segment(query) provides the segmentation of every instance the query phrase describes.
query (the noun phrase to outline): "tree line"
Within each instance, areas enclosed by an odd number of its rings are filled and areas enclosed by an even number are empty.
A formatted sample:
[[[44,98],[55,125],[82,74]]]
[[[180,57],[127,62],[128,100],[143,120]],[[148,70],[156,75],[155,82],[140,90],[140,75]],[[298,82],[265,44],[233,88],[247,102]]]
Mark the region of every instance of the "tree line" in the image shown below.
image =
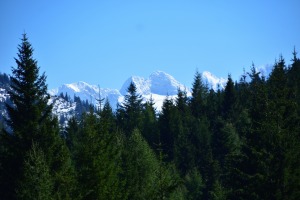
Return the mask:
[[[49,97],[47,93],[46,77],[44,73],[40,75],[37,62],[33,57],[33,50],[25,33],[18,48],[17,67],[12,68],[12,73],[9,92],[12,104],[6,104],[8,115],[0,135],[0,199],[298,199],[300,195],[300,106],[300,61],[294,49],[291,66],[287,66],[282,55],[275,63],[269,76],[265,77],[259,73],[253,64],[250,72],[242,75],[240,80],[235,82],[229,76],[224,90],[213,91],[203,81],[200,73],[196,71],[192,86],[192,96],[188,97],[186,92],[179,89],[176,99],[165,98],[161,112],[155,111],[153,99],[143,104],[142,97],[137,92],[134,83],[130,84],[123,102],[117,106],[117,110],[113,111],[108,101],[103,102],[103,107],[96,108],[92,106],[81,115],[72,117],[68,122],[68,126],[64,129],[60,127],[57,118],[51,114],[52,106],[47,104]]]

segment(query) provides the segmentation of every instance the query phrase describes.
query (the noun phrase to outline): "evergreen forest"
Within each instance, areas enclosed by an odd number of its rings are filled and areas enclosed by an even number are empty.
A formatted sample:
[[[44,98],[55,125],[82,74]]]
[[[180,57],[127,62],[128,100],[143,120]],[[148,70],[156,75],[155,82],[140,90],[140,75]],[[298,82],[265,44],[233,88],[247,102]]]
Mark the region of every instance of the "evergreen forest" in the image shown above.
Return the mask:
[[[186,91],[178,90],[177,98],[172,99],[167,96],[159,113],[155,110],[153,101],[143,103],[141,95],[137,93],[135,84],[131,83],[123,102],[118,105],[115,112],[107,100],[99,99],[104,106],[97,108],[91,105],[79,116],[73,116],[68,122],[68,126],[64,128],[60,126],[57,118],[51,113],[52,105],[47,103],[50,96],[47,92],[46,73],[41,73],[33,54],[33,47],[24,33],[15,60],[16,64],[10,77],[5,77],[5,81],[10,83],[9,92],[11,104],[6,104],[8,116],[5,120],[0,133],[0,199],[48,200],[64,199],[104,200],[115,199],[129,200],[200,199],[290,199],[299,199],[300,194],[300,62],[295,49],[292,54],[291,64],[287,66],[284,58],[281,55],[275,63],[269,76],[265,77],[257,71],[254,63],[250,68],[250,72],[242,74],[240,81],[233,81],[229,74],[225,89],[214,91],[204,83],[198,70],[191,80],[192,86],[192,97],[187,97]]]

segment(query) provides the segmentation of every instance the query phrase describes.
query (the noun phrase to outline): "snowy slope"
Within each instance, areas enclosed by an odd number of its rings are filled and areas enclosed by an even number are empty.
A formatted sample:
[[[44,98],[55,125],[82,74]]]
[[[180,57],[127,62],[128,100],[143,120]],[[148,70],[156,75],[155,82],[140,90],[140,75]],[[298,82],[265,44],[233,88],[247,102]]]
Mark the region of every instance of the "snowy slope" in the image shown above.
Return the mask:
[[[0,121],[4,120],[4,117],[7,117],[7,111],[5,105],[5,103],[8,103],[9,98],[9,94],[8,94],[6,89],[5,88],[1,88],[0,86]]]
[[[56,96],[51,96],[51,97],[48,102],[48,105],[51,104],[53,105],[52,114],[57,117],[60,123],[64,126],[67,124],[67,120],[71,118],[73,116],[75,116],[75,112],[76,104],[75,102],[69,102],[60,97]],[[8,115],[5,104],[6,103],[10,104],[11,103],[9,94],[7,93],[7,89],[3,88],[0,87],[0,113],[1,113],[0,117],[0,121],[4,120],[4,118],[8,118]]]
[[[178,81],[171,75],[161,71],[155,71],[147,78],[142,77],[138,76],[132,76],[126,80],[120,90],[114,89],[105,89],[101,88],[100,91],[101,98],[107,98],[114,110],[116,109],[117,103],[122,103],[127,92],[127,89],[131,82],[133,82],[137,89],[137,93],[143,97],[144,103],[152,98],[154,101],[156,109],[160,111],[163,102],[167,95],[170,98],[175,98],[179,87],[182,90],[187,92],[187,96],[191,96],[191,90],[187,87],[182,84]],[[92,85],[82,81],[70,84],[65,84],[58,88],[49,91],[51,95],[58,95],[61,93],[65,94],[66,92],[72,99],[76,95],[82,100],[86,100],[97,106],[97,99],[99,99],[99,90],[98,86]],[[216,91],[219,85],[220,89],[224,89],[227,80],[223,78],[218,78],[209,72],[205,71],[202,74],[203,81]]]
[[[51,96],[51,97],[48,102],[48,106],[50,104],[52,104],[53,107],[52,112],[55,116],[57,116],[59,123],[65,127],[67,125],[67,121],[76,114],[76,103],[67,101],[64,99],[60,97],[55,96]]]
[[[224,89],[226,85],[227,79],[221,78],[216,77],[216,76],[211,73],[207,71],[204,71],[202,74],[202,78],[203,82],[207,84],[209,88],[211,88],[216,91],[218,88],[219,87],[220,89]]]
[[[91,85],[85,82],[81,81],[80,82],[69,84],[65,84],[56,89],[53,89],[49,91],[50,95],[53,95],[51,96],[62,94],[60,93],[66,94],[66,93],[72,98],[75,96],[80,97],[81,100],[86,100],[93,104],[98,105],[97,99],[99,99],[99,87],[95,85]],[[100,88],[100,98],[108,98],[111,104],[112,105],[116,105],[119,101],[119,97],[120,99],[121,95],[119,91],[115,89],[108,89]]]
[[[133,76],[126,80],[120,90],[114,89],[105,89],[101,88],[100,91],[101,98],[107,98],[113,108],[116,109],[117,103],[122,103],[127,92],[127,89],[131,82],[133,82],[137,89],[137,93],[143,97],[144,102],[150,100],[151,97],[154,101],[156,109],[159,111],[162,105],[164,99],[168,96],[171,98],[176,97],[178,88],[186,91],[188,96],[192,95],[191,94],[190,90],[186,87],[180,83],[172,76],[164,72],[160,71],[156,71],[147,78],[137,76]],[[96,99],[99,99],[99,90],[98,86],[88,84],[88,83],[81,81],[77,83],[65,84],[60,87],[56,89],[50,90],[49,93],[54,96],[63,93],[63,94],[67,93],[72,99],[74,95],[79,96],[81,100],[86,100],[98,106]]]
[[[126,80],[121,89],[120,88],[120,93],[124,96],[127,92],[127,88],[132,81],[135,85],[139,94],[144,95],[154,94],[166,96],[167,95],[176,95],[179,87],[182,90],[186,90],[189,94],[190,92],[188,88],[187,88],[170,75],[164,72],[160,71],[157,71],[153,73],[146,79],[142,77],[134,76],[133,76]]]
[[[113,109],[116,109],[118,103],[122,103],[127,92],[127,88],[132,81],[137,89],[137,93],[141,95],[144,103],[152,98],[155,104],[154,105],[157,111],[160,111],[163,103],[167,96],[172,99],[176,99],[178,88],[187,92],[187,96],[191,96],[191,90],[182,84],[169,74],[161,71],[154,72],[147,78],[137,76],[133,76],[126,80],[120,90],[120,91],[116,89],[100,88],[100,97],[108,99]],[[69,84],[65,84],[55,89],[49,90],[51,97],[48,103],[53,103],[53,114],[57,116],[62,125],[66,125],[66,120],[72,116],[76,115],[76,102],[70,101],[72,102],[67,101],[63,98],[61,98],[59,94],[63,93],[65,96],[66,92],[73,100],[74,96],[80,97],[81,100],[88,101],[98,107],[96,99],[99,99],[99,87],[95,85],[91,85],[85,82],[81,81],[80,82]],[[216,90],[219,83],[221,90],[226,86],[226,79],[218,78],[209,72],[205,71],[202,74],[203,81],[210,87]],[[2,120],[7,114],[5,107],[5,102],[9,101],[9,96],[7,92],[7,87],[0,86],[0,109],[1,113],[0,120]]]

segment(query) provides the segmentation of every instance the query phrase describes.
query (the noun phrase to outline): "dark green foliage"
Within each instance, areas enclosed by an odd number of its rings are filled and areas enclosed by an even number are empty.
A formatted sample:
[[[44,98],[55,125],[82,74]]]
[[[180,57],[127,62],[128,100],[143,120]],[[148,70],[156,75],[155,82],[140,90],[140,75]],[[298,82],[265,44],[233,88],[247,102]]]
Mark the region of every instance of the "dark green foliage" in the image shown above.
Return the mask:
[[[155,149],[159,143],[159,132],[158,121],[156,116],[156,112],[152,98],[151,97],[150,101],[145,103],[143,113],[143,125],[142,134],[143,136],[152,148],[153,149]]]
[[[11,103],[7,102],[8,119],[0,125],[0,199],[180,199],[298,199],[300,194],[300,74],[300,61],[294,49],[292,63],[288,68],[281,55],[268,78],[261,75],[252,64],[250,73],[243,73],[239,82],[234,82],[229,75],[225,89],[209,90],[203,82],[200,74],[196,72],[194,79],[191,98],[185,91],[178,90],[177,98],[166,97],[161,112],[157,113],[152,100],[143,104],[141,96],[137,94],[135,85],[131,83],[124,101],[114,113],[108,101],[101,108],[96,110],[86,101],[81,101],[79,97],[75,97],[77,116],[72,117],[62,135],[56,118],[51,116],[51,105],[47,105],[48,97],[45,73],[40,76],[37,63],[32,57],[33,50],[24,33],[19,49],[17,67],[12,69],[12,77],[0,74],[0,86],[8,90],[11,97]],[[60,94],[67,101],[71,99],[68,95]]]
[[[174,142],[174,160],[177,167],[182,174],[185,175],[187,171],[195,167],[195,162],[194,147],[193,143],[196,142],[191,140],[193,137],[193,133],[190,127],[191,115],[188,105],[188,99],[185,91],[178,90],[176,101],[175,101],[177,109],[174,112],[174,127],[173,131],[175,141]]]
[[[83,199],[121,199],[121,194],[120,190],[122,182],[119,179],[118,175],[121,171],[120,166],[121,159],[119,150],[120,146],[117,139],[117,134],[109,131],[110,127],[106,124],[109,119],[102,117],[100,122],[94,113],[92,112],[83,116],[82,121],[79,125],[78,131],[73,132],[69,129],[73,135],[73,152],[78,180],[78,196]],[[72,126],[76,128],[73,124]]]
[[[111,133],[115,133],[116,131],[116,118],[110,105],[109,100],[108,102],[107,98],[102,109],[99,115],[100,119],[100,125],[101,125],[100,129],[107,134]]]
[[[10,80],[9,76],[5,73],[0,73],[0,87],[3,88],[8,89],[10,85]]]
[[[196,72],[192,88],[192,96],[190,104],[191,110],[194,117],[198,118],[208,113],[206,112],[209,111],[206,106],[207,106],[207,102],[208,88],[204,84],[202,80],[201,74],[197,71]]]
[[[53,190],[54,183],[52,178],[50,174],[50,170],[45,159],[45,156],[43,152],[37,145],[33,143],[32,147],[25,159],[24,167],[23,172],[23,177],[19,186],[17,190],[17,195],[19,199],[30,200],[34,199],[39,200],[49,200],[53,199],[54,195],[52,194]]]
[[[203,199],[203,189],[205,185],[203,181],[202,177],[199,171],[196,170],[198,169],[192,169],[185,177],[185,183],[187,191],[186,195],[186,199],[190,200],[199,199]]]
[[[232,119],[234,116],[234,112],[236,101],[236,92],[234,86],[234,84],[230,75],[229,74],[228,79],[225,89],[224,94],[224,98],[222,108],[222,112],[225,119]]]
[[[8,115],[9,113],[9,118],[7,122],[16,137],[22,139],[22,144],[20,145],[21,151],[27,151],[31,147],[32,139],[38,137],[39,131],[39,127],[47,117],[49,117],[52,107],[47,105],[47,103],[49,96],[47,93],[46,77],[44,73],[39,77],[39,69],[37,66],[37,61],[32,58],[33,50],[25,34],[24,34],[22,39],[22,43],[20,44],[18,49],[19,51],[18,56],[15,60],[17,64],[17,68],[12,69],[13,76],[11,78],[11,84],[12,90],[9,91],[12,100],[14,105],[7,105]]]
[[[159,137],[162,147],[163,154],[166,155],[166,160],[171,161],[174,159],[174,145],[175,137],[173,132],[175,124],[174,119],[174,115],[175,107],[172,100],[167,97],[164,101],[163,103],[162,110],[159,117],[159,125],[160,135]]]
[[[142,123],[142,112],[143,108],[142,103],[142,98],[136,91],[136,87],[133,82],[131,82],[127,90],[127,94],[125,96],[124,102],[121,104],[117,110],[117,117],[118,123],[119,125],[127,136],[129,136],[135,128],[141,129]]]
[[[8,129],[2,133],[0,139],[2,155],[1,161],[0,182],[0,196],[6,199],[16,199],[16,189],[19,184],[24,185],[22,182],[22,176],[26,161],[26,156],[31,149],[33,144],[37,144],[45,156],[45,161],[48,166],[50,175],[53,179],[53,187],[54,199],[68,199],[72,193],[73,185],[73,180],[70,156],[67,148],[64,142],[60,136],[57,119],[51,116],[51,112],[52,106],[47,104],[49,97],[47,93],[46,77],[45,74],[39,75],[39,69],[37,66],[37,61],[32,58],[33,50],[24,33],[19,49],[18,58],[14,60],[18,63],[16,68],[12,68],[11,85],[12,90],[8,90],[13,104],[7,106],[8,117],[7,121]],[[28,174],[25,176],[29,177],[32,175]],[[32,176],[36,176],[34,173]],[[23,181],[27,181],[25,178]]]
[[[88,102],[87,100],[85,101],[81,100],[80,97],[78,97],[74,95],[74,101],[76,104],[75,112],[76,114],[76,118],[79,119],[81,118],[82,114],[86,113],[87,112],[92,108],[93,108],[93,105]]]
[[[153,151],[141,135],[139,131],[135,129],[129,138],[125,145],[125,149],[123,154],[124,166],[123,165],[124,172],[124,176],[126,181],[126,185],[127,199],[151,199],[156,195],[154,195],[156,190],[157,184],[157,180],[156,171],[158,170],[159,166],[158,160],[157,160]]]
[[[223,168],[226,156],[231,154],[238,153],[240,150],[240,146],[241,144],[240,139],[233,125],[234,124],[228,123],[230,122],[225,122],[221,119],[218,119],[216,124],[217,130],[215,130],[215,132],[213,136],[213,149],[215,157]]]
[[[177,193],[178,193],[178,189],[181,184],[180,178],[177,170],[174,164],[165,162],[164,160],[164,156],[161,148],[161,144],[158,144],[158,150],[157,148],[159,165],[155,175],[157,177],[155,193],[155,198],[153,199],[158,199],[162,200],[164,199],[168,199],[173,195]]]

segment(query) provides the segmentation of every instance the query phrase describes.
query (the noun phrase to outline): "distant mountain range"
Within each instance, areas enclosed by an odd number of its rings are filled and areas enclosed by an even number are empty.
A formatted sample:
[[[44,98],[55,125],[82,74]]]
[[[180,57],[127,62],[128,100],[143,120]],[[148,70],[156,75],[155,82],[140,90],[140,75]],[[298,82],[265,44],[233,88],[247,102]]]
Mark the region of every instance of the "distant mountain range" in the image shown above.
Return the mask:
[[[75,83],[68,84],[64,84],[58,88],[50,90],[49,89],[49,93],[53,96],[57,96],[62,93],[63,94],[68,94],[72,99],[74,95],[75,96],[80,97],[81,100],[88,101],[94,105],[99,106],[96,99],[103,98],[107,98],[114,110],[116,108],[117,104],[122,102],[127,92],[127,89],[130,83],[133,82],[137,89],[137,93],[141,95],[144,101],[148,101],[151,97],[154,100],[155,106],[158,111],[160,110],[164,99],[168,96],[173,99],[177,94],[178,88],[187,92],[187,96],[191,96],[191,92],[189,88],[185,86],[178,81],[171,75],[161,71],[156,71],[151,74],[148,78],[137,76],[132,76],[126,80],[120,90],[115,89],[101,88],[95,85],[91,85],[87,83],[82,81]],[[218,78],[209,72],[205,71],[202,74],[202,79],[211,89],[212,87],[215,91],[219,86],[221,90],[225,87],[227,79],[222,78]]]
[[[154,72],[147,78],[136,76],[132,76],[126,80],[120,90],[117,89],[101,88],[95,85],[91,85],[82,81],[76,83],[64,84],[58,88],[49,90],[51,97],[48,103],[53,105],[53,114],[57,116],[60,124],[65,125],[70,117],[79,115],[87,109],[89,103],[99,107],[97,99],[101,98],[108,99],[113,109],[115,110],[118,104],[122,103],[127,92],[127,88],[132,81],[137,89],[137,93],[141,95],[145,103],[152,98],[155,104],[155,107],[158,112],[160,111],[164,100],[168,97],[174,99],[177,95],[178,88],[186,92],[189,98],[191,95],[191,89],[185,86],[178,81],[171,75],[161,71]],[[5,103],[11,103],[7,90],[10,90],[10,82],[8,76],[4,74],[0,74],[2,78],[0,81],[0,121],[8,115],[5,107]],[[224,89],[227,81],[225,78],[219,78],[207,71],[202,72],[202,79],[205,84],[216,91],[218,89]],[[258,69],[263,75],[268,76],[272,68],[269,64]],[[86,102],[88,103],[81,103]]]
[[[169,74],[161,71],[156,71],[147,78],[136,76],[132,76],[126,80],[120,90],[117,89],[101,88],[95,85],[91,85],[82,81],[75,83],[61,85],[59,88],[48,90],[51,97],[48,103],[53,105],[53,114],[58,117],[60,124],[64,126],[67,124],[67,121],[70,117],[79,115],[83,112],[86,111],[89,103],[98,107],[98,103],[97,99],[101,98],[108,99],[113,109],[115,110],[118,104],[122,103],[127,92],[127,88],[132,81],[137,89],[137,93],[141,95],[145,103],[152,98],[155,104],[156,110],[160,112],[163,102],[167,96],[174,99],[177,95],[178,88],[187,92],[187,96],[191,96],[191,90],[182,84]],[[7,113],[5,103],[11,104],[10,98],[7,90],[11,90],[9,77],[5,74],[0,74],[2,78],[0,81],[0,121],[4,120],[4,117],[7,117]],[[226,79],[216,77],[209,72],[203,72],[202,75],[203,81],[211,88],[215,89],[219,86],[221,90],[226,86]],[[5,81],[2,81],[4,76]],[[82,103],[87,101],[88,103]]]

